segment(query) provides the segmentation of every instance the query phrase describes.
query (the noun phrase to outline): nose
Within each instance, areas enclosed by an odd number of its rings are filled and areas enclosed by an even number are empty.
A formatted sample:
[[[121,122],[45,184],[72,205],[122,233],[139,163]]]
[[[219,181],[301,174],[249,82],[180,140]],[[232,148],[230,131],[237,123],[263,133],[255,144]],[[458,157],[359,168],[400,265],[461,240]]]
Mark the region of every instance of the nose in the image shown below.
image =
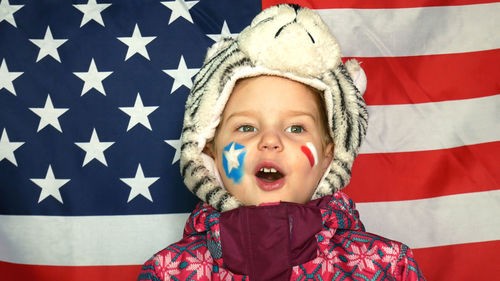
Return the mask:
[[[271,131],[266,132],[262,133],[262,137],[259,143],[259,150],[275,151],[279,152],[283,150],[283,145],[281,141],[281,139],[278,133]]]

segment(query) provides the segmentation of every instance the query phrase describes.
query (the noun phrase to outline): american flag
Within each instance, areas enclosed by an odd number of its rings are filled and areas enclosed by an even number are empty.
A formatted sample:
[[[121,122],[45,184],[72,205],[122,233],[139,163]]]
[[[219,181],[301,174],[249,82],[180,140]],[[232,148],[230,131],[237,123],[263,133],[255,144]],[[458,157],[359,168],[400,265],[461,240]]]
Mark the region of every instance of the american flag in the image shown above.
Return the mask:
[[[183,185],[179,172],[179,140],[185,102],[194,77],[209,46],[223,36],[233,36],[242,30],[261,9],[284,1],[178,0],[65,1],[45,0],[0,0],[0,280],[82,281],[89,280],[136,280],[141,264],[157,251],[180,239],[185,220],[197,201]],[[486,0],[346,1],[315,0],[311,1],[291,1],[317,10],[338,39],[345,57],[359,59],[368,77],[368,88],[365,94],[370,116],[367,138],[354,165],[352,181],[345,191],[356,201],[367,230],[405,243],[411,246],[427,280],[491,280],[500,277],[500,72],[500,3]]]

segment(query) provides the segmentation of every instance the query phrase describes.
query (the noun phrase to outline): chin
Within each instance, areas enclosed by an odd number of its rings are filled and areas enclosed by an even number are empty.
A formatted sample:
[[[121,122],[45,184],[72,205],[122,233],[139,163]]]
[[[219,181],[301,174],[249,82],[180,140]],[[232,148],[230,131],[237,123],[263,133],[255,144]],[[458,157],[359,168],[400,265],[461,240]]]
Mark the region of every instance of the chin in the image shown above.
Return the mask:
[[[274,194],[271,196],[265,196],[259,200],[259,204],[268,203],[291,202],[295,202],[296,200],[285,194],[284,195],[280,194]],[[297,201],[296,203],[298,203]]]

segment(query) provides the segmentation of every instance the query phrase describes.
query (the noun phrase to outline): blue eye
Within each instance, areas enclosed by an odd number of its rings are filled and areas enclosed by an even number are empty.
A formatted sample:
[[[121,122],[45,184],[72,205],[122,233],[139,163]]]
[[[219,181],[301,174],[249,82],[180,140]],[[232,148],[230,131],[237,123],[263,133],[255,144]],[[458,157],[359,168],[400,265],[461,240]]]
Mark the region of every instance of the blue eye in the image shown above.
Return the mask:
[[[250,125],[243,125],[239,127],[236,129],[240,132],[255,132],[256,130],[257,129]]]
[[[304,128],[302,126],[298,125],[293,125],[291,126],[286,128],[285,130],[286,132],[298,134],[303,132],[304,130]]]

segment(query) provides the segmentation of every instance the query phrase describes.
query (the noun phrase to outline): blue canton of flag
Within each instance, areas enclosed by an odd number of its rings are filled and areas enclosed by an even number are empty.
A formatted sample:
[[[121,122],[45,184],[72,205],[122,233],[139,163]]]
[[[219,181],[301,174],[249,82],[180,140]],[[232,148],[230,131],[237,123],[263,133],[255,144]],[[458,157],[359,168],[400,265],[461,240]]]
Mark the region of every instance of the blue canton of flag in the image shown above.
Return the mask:
[[[241,31],[261,8],[260,2],[236,3],[232,1],[94,1],[26,1],[0,0],[0,215],[41,215],[76,216],[177,213],[191,211],[197,201],[183,185],[179,172],[180,137],[185,102],[194,77],[200,67],[208,47],[223,36],[232,36]]]

